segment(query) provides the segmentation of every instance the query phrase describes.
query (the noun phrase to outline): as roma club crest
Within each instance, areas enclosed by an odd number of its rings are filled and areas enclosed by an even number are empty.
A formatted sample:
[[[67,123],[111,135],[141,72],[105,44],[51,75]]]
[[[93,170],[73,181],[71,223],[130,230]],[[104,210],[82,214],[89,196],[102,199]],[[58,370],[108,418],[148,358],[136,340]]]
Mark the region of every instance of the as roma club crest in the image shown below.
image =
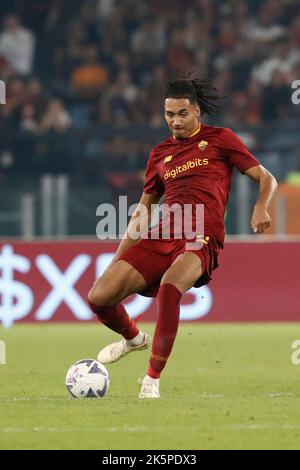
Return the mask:
[[[204,151],[206,148],[208,144],[208,142],[204,140],[202,140],[198,143],[198,147],[200,151]]]

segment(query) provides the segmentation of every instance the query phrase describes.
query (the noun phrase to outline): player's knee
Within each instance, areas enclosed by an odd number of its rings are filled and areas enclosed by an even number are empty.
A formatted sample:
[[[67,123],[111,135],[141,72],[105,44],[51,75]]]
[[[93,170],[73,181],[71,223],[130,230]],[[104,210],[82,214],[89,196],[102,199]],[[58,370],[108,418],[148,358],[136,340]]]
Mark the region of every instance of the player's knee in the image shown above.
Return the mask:
[[[92,288],[89,292],[87,298],[88,298],[88,302],[93,305],[97,306],[97,297],[94,289]]]
[[[160,284],[161,286],[165,284],[170,284],[177,288],[182,294],[192,287],[193,283],[187,283],[179,279],[176,279],[172,276],[165,276],[167,277],[163,277]]]
[[[167,284],[171,284],[178,288],[179,288],[180,280],[170,273],[165,273],[162,278],[160,284],[160,285]]]
[[[96,307],[103,306],[113,306],[117,305],[118,301],[114,292],[111,288],[106,287],[101,283],[96,283],[89,292],[88,295],[88,301],[93,305],[98,306]]]

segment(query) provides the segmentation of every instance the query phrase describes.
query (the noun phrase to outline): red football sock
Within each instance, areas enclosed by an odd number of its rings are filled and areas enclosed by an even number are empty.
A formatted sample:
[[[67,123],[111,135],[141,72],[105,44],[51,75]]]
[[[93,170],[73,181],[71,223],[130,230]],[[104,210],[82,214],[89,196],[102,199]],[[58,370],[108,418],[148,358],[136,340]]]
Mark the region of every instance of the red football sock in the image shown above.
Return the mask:
[[[110,329],[120,334],[127,340],[134,338],[139,333],[139,329],[137,327],[135,323],[129,316],[126,311],[124,305],[120,304],[116,306],[97,306],[89,302],[90,308],[96,315],[99,321],[106,325]]]
[[[160,286],[157,298],[158,300],[158,316],[152,348],[151,356],[147,373],[151,378],[159,378],[161,373],[165,366],[172,349],[174,341],[176,337],[179,322],[181,293],[174,285],[166,283]]]

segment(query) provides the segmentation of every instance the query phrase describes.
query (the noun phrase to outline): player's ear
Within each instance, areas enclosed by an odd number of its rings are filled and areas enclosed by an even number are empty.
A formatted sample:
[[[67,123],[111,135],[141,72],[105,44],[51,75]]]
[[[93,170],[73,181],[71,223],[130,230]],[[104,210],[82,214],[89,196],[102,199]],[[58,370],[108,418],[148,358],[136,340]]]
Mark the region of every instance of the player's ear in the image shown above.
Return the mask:
[[[196,113],[199,118],[201,113],[199,105],[197,103],[196,108]]]

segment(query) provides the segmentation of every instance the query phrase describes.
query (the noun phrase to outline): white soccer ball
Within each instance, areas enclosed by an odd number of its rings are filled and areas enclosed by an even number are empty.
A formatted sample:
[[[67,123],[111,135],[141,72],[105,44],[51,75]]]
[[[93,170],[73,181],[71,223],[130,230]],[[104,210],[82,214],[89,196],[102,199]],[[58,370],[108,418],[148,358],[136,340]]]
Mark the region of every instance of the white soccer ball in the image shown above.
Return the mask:
[[[70,367],[66,375],[66,385],[69,392],[74,398],[103,398],[106,394],[108,390],[110,382],[108,371],[99,361],[91,359],[85,359],[77,362]]]

